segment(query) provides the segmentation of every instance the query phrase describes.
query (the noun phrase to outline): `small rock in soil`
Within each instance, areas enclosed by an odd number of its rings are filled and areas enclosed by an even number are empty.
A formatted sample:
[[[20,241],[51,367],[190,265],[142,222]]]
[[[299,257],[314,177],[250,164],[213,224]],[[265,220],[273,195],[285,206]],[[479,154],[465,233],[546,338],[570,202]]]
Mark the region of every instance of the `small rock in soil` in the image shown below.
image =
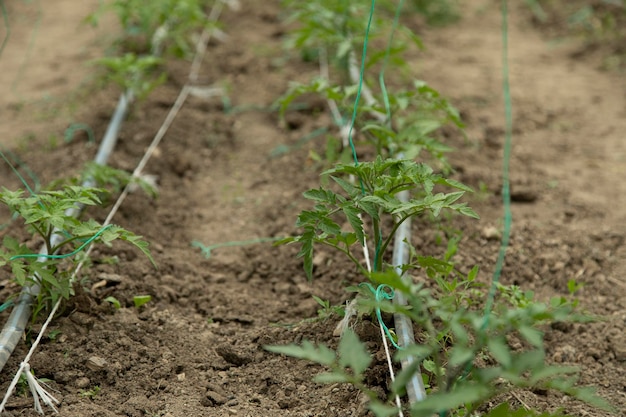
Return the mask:
[[[93,371],[97,371],[101,370],[105,368],[107,364],[107,361],[103,358],[97,356],[93,356],[88,359],[86,364],[87,368],[88,368]]]
[[[216,348],[216,353],[229,363],[236,366],[241,366],[249,363],[253,360],[249,355],[238,352],[230,345],[221,345]]]
[[[490,240],[496,240],[500,239],[500,232],[496,227],[492,226],[488,226],[484,228],[483,228],[481,232],[481,236],[485,239]]]
[[[534,202],[538,199],[538,195],[536,191],[530,188],[524,187],[517,187],[511,190],[511,201],[515,202],[526,203],[530,203]]]
[[[223,405],[227,403],[228,399],[225,393],[222,389],[217,386],[210,384],[206,392],[204,397],[201,401],[201,404],[206,407],[213,407]]]
[[[610,339],[613,351],[615,355],[616,360],[622,362],[626,361],[626,341],[622,338],[618,337],[614,337]]]
[[[83,389],[89,386],[91,382],[89,378],[85,377],[80,377],[82,378],[79,378],[74,381],[74,385],[76,388]]]
[[[576,353],[576,349],[569,345],[565,345],[557,349],[552,358],[556,363],[572,362],[576,361],[575,355]]]

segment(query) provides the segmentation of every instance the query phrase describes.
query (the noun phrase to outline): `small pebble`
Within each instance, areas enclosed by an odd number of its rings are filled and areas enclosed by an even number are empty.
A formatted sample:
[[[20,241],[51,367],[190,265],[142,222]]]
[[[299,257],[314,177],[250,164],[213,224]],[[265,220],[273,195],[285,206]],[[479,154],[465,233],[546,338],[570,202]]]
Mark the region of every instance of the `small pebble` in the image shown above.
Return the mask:
[[[89,386],[91,382],[89,378],[85,377],[81,377],[77,379],[76,379],[74,383],[74,385],[77,387],[75,388],[83,389]]]
[[[492,226],[488,226],[484,228],[483,228],[481,232],[481,236],[485,239],[490,240],[499,240],[501,236],[500,232],[496,227]]]
[[[215,349],[216,353],[229,363],[236,366],[241,366],[249,363],[253,360],[250,356],[236,351],[232,346],[228,345],[222,345]]]
[[[88,359],[86,364],[87,368],[88,368],[93,371],[97,371],[101,370],[105,368],[107,364],[107,361],[103,358],[97,356],[93,356]]]

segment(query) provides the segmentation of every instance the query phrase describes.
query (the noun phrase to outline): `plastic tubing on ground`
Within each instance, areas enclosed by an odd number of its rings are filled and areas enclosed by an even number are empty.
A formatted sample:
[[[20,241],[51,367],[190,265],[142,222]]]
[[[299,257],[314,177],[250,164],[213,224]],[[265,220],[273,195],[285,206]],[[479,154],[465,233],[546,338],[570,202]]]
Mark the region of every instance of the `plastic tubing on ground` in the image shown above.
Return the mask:
[[[402,265],[407,264],[408,253],[408,249],[404,241],[410,241],[410,219],[408,219],[398,227],[394,237],[393,264],[395,269],[404,281],[412,280],[408,274],[402,272]],[[394,314],[395,329],[399,346],[404,347],[415,343],[413,328],[412,323],[405,315],[398,313]],[[420,366],[418,366],[416,372],[406,385],[407,395],[410,403],[413,404],[426,399],[426,393],[421,374]],[[400,305],[406,305],[407,301],[404,295],[400,291],[396,291],[393,302]],[[400,363],[403,369],[411,365],[416,359],[410,355]],[[398,194],[398,198],[403,202],[407,202],[409,198],[408,191],[403,191]]]

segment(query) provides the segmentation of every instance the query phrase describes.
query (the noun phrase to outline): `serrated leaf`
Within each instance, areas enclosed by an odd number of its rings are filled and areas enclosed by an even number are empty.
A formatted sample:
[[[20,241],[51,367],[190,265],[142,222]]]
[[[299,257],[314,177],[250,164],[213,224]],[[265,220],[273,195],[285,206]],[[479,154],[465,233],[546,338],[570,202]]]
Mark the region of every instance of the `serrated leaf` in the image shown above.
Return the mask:
[[[373,412],[376,417],[389,417],[393,416],[398,415],[398,408],[394,407],[395,406],[388,405],[378,401],[371,401],[368,405],[369,410]]]
[[[543,345],[543,333],[537,329],[529,326],[521,326],[518,330],[520,333],[529,343],[538,348],[541,348]]]
[[[466,216],[476,219],[480,219],[480,216],[471,208],[465,205],[462,206],[457,208],[456,210],[460,213]]]
[[[442,411],[453,410],[466,404],[478,403],[488,397],[491,393],[490,387],[467,382],[457,384],[452,392],[438,392],[432,395],[428,395],[425,400],[415,403],[411,408],[411,417],[432,417],[432,414]]]
[[[454,367],[458,366],[463,365],[473,360],[475,354],[473,350],[465,346],[460,345],[456,345],[449,351],[449,364]]]
[[[367,351],[364,344],[360,341],[356,335],[351,329],[347,329],[344,333],[339,344],[338,350],[339,358],[339,364],[343,367],[350,367],[356,376],[360,376],[368,367],[372,360],[370,355]]]
[[[312,280],[313,258],[313,243],[315,235],[314,231],[311,229],[307,229],[301,236],[298,240],[302,245],[297,257],[302,257],[305,273],[308,279],[308,280]]]
[[[323,232],[333,236],[337,235],[341,233],[341,229],[339,225],[328,217],[321,217],[318,222],[317,227]]]
[[[363,227],[363,223],[359,216],[359,211],[348,203],[342,206],[342,210],[344,213],[348,221],[353,229],[358,240],[361,245],[365,245],[365,237]]]
[[[331,196],[334,194],[330,191],[322,189],[312,189],[304,192],[303,195],[304,197],[310,200],[321,202],[332,202]]]
[[[503,367],[508,368],[511,363],[511,353],[509,347],[503,339],[499,337],[490,337],[488,340],[487,345],[490,353]]]
[[[473,192],[474,190],[470,187],[458,181],[452,179],[444,178],[440,178],[435,182],[441,185],[445,185],[461,190],[468,192]]]
[[[345,180],[340,177],[332,176],[331,175],[331,179],[335,181],[351,198],[353,198],[361,194],[361,189],[348,181]]]

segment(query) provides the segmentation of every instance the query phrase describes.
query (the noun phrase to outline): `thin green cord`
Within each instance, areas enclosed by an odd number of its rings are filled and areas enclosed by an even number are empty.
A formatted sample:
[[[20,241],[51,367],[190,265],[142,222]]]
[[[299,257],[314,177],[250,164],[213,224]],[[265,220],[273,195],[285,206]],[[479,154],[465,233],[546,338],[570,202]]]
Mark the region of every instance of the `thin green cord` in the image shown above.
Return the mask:
[[[356,99],[354,104],[350,126],[348,134],[349,143],[351,148],[354,161],[356,166],[359,164],[355,146],[353,142],[352,133],[356,119],[357,112],[363,85],[365,66],[369,35],[375,9],[376,0],[372,0],[371,4],[369,17],[365,35],[361,60],[359,80]]]
[[[393,40],[398,24],[401,10],[403,6],[404,0],[400,0],[397,7],[394,18],[390,35],[382,64],[382,67],[379,76],[379,82],[381,89],[384,104],[387,118],[387,123],[390,124],[391,122],[391,114],[390,103],[384,79],[384,75],[386,67],[388,63]]]
[[[403,0],[400,0],[397,8],[395,14],[384,57],[380,74],[379,75],[379,82],[381,90],[387,118],[386,119],[388,125],[391,125],[391,114],[390,103],[384,79],[384,73],[389,60],[390,52],[394,36],[398,25],[400,13],[403,5]],[[374,257],[374,270],[377,270],[379,265],[377,265],[381,247],[382,245],[382,233],[379,233],[379,239],[376,243],[376,247]]]
[[[364,282],[364,283],[359,284],[359,286],[368,288],[374,295],[377,302],[384,300],[391,300],[395,297],[395,292],[393,288],[386,284],[380,284],[378,287],[374,288],[374,286],[369,283]],[[378,306],[375,308],[377,318],[387,337],[394,347],[399,350],[404,349],[398,345],[386,324],[383,322],[381,310]]]
[[[23,177],[15,167],[9,160],[6,156],[5,153],[0,150],[0,157],[8,164],[11,169],[20,180],[25,187],[29,192],[31,195],[35,195],[35,193],[28,184]]]
[[[481,328],[483,330],[487,328],[492,310],[499,281],[504,263],[506,252],[509,242],[512,221],[509,176],[509,166],[511,150],[512,136],[512,107],[510,93],[509,77],[508,54],[508,0],[502,0],[502,53],[503,93],[505,112],[505,139],[503,157],[503,187],[502,192],[504,211],[504,224],[502,238],[489,292],[485,306],[483,322]],[[463,374],[459,379],[465,379],[469,374],[474,366],[470,361],[466,367]],[[440,417],[446,415],[440,413]]]
[[[233,241],[215,244],[207,246],[203,245],[200,241],[192,241],[192,247],[196,247],[200,248],[204,256],[208,259],[211,255],[211,250],[224,247],[233,247],[242,246],[260,243],[272,242],[281,240],[286,238],[282,237],[275,237],[271,238],[261,238],[243,241]]]
[[[43,257],[49,259],[62,259],[70,257],[80,252],[87,246],[101,235],[104,231],[113,226],[114,225],[110,224],[102,228],[90,238],[85,241],[84,243],[71,253],[59,255],[51,254],[24,254],[12,256],[9,260],[13,261],[12,260],[20,258],[36,258]]]
[[[3,40],[1,45],[0,46],[0,58],[7,44],[11,34],[11,30],[8,19],[8,15],[5,4],[3,0],[0,0],[0,9],[2,13],[3,20],[6,28],[6,35]]]
[[[503,161],[503,185],[502,192],[504,211],[504,225],[502,238],[499,253],[497,259],[490,289],[485,307],[485,316],[482,328],[486,328],[488,324],[490,315],[494,302],[496,292],[504,263],[506,252],[509,242],[512,220],[510,190],[509,175],[509,166],[511,150],[512,134],[512,109],[509,80],[508,51],[508,0],[502,0],[502,45],[503,91],[505,111],[505,139]]]

